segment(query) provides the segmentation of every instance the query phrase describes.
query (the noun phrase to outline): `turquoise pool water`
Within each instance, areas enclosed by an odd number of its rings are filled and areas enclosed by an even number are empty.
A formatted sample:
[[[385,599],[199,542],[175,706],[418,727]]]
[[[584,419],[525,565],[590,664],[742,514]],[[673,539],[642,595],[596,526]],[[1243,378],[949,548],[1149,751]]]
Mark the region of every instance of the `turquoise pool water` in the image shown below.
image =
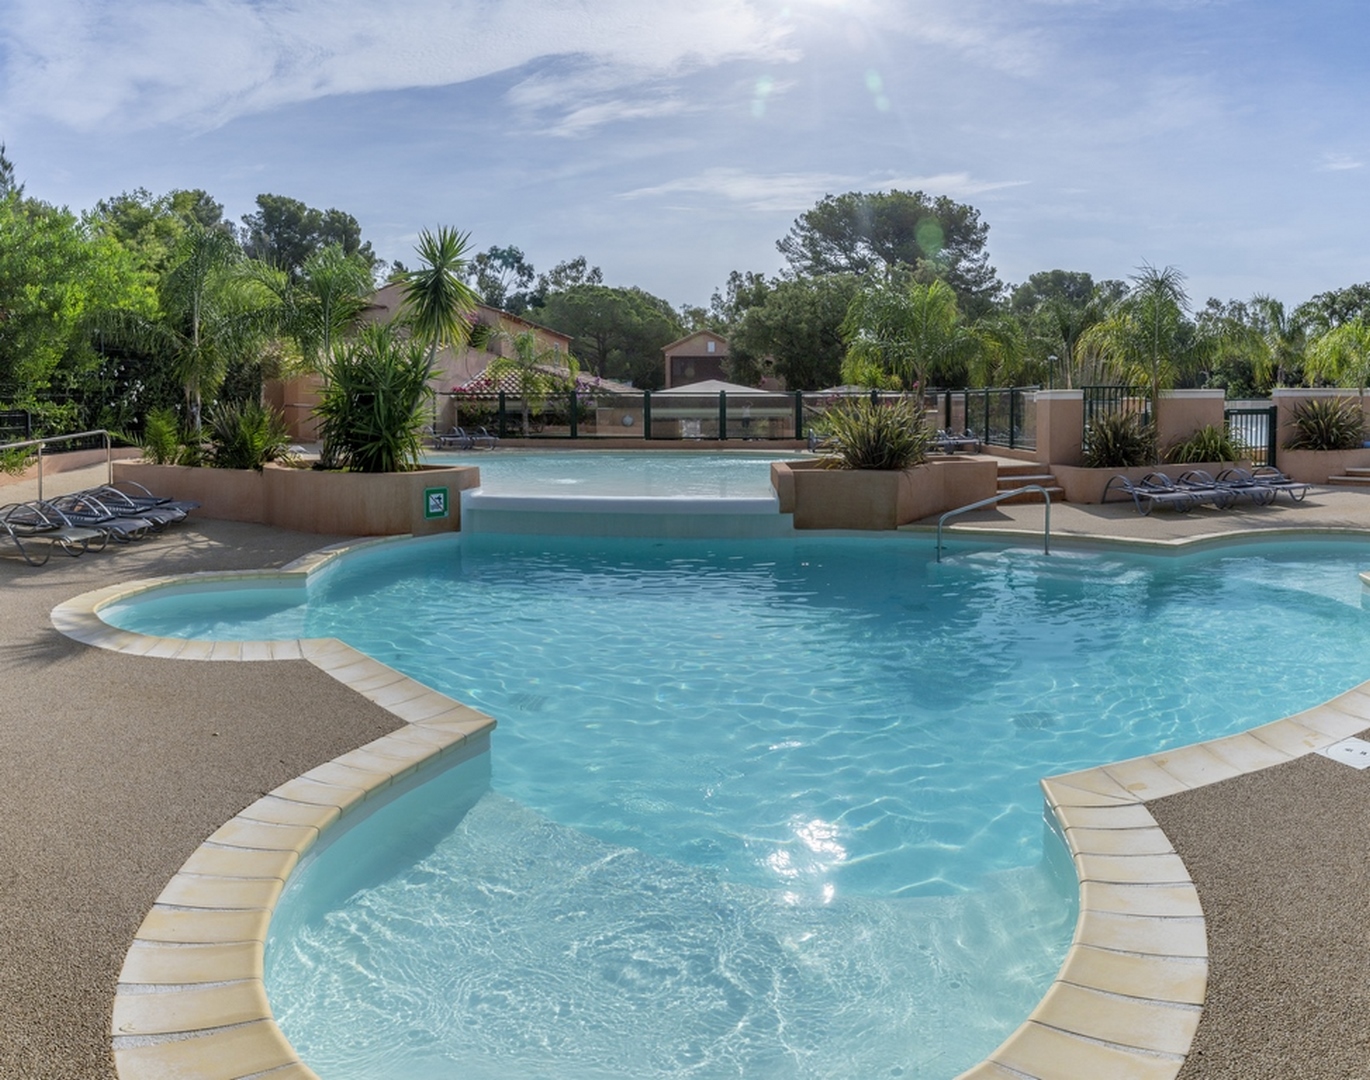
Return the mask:
[[[924,540],[901,537],[678,542],[464,536],[359,555],[319,575],[309,588],[165,597],[101,612],[117,625],[152,633],[219,638],[334,636],[498,718],[492,753],[398,802],[328,850],[288,889],[273,926],[267,982],[281,1028],[324,1079],[467,1077],[951,1077],[990,1051],[1029,1011],[1060,963],[1073,921],[1073,895],[1044,868],[1039,777],[1244,729],[1319,702],[1370,676],[1370,625],[1362,608],[1363,543],[1259,545],[1176,558],[957,547],[940,566]]]
[[[477,465],[481,471],[482,490],[513,495],[547,495],[563,497],[612,495],[726,498],[773,496],[768,470],[772,461],[801,459],[810,455],[764,451],[697,452],[693,451],[531,451],[498,449],[463,453],[428,451],[424,460],[436,464]]]

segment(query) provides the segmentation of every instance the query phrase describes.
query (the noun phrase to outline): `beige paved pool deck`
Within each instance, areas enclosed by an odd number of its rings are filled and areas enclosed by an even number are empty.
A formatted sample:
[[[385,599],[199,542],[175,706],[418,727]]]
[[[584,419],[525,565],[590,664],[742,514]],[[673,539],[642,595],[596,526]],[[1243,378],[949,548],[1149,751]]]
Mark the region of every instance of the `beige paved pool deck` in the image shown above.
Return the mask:
[[[274,1036],[260,989],[260,942],[280,881],[321,828],[405,779],[431,754],[457,752],[481,735],[483,718],[404,685],[343,649],[312,645],[288,658],[215,663],[89,647],[55,630],[50,612],[77,597],[155,576],[282,567],[338,539],[241,524],[193,520],[146,541],[32,569],[0,548],[4,606],[0,643],[5,692],[0,698],[0,942],[0,1077],[106,1079],[115,1075],[110,1025],[119,1031],[122,1076],[303,1078],[311,1075]],[[1040,1011],[975,1077],[1360,1077],[1370,1075],[1370,831],[1370,776],[1307,750],[1370,726],[1370,696],[1356,692],[1263,733],[1056,780],[1045,786],[1076,858],[1085,908],[1070,961]],[[1297,506],[1140,517],[1129,507],[1052,506],[1053,540],[1170,543],[1278,529],[1366,534],[1370,570],[1370,494],[1324,490]],[[1043,508],[1024,505],[966,517],[956,529],[1018,530],[1039,543]],[[79,635],[91,628],[69,607],[63,626]]]

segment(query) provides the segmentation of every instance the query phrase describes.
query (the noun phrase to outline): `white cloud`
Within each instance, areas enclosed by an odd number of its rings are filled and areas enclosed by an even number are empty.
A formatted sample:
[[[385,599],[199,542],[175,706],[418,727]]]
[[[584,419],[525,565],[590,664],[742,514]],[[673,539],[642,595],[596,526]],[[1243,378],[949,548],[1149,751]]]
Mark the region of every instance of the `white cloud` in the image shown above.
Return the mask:
[[[1342,153],[1328,152],[1323,155],[1321,161],[1317,167],[1318,171],[1346,171],[1359,169],[1363,167],[1364,163],[1349,155]]]
[[[696,175],[622,193],[621,197],[630,199],[651,198],[679,194],[699,194],[738,204],[745,209],[760,212],[787,212],[807,209],[826,195],[856,190],[922,190],[930,194],[961,198],[992,190],[1021,185],[1027,181],[980,181],[964,173],[952,173],[929,176],[881,177],[848,175],[832,173],[794,173],[760,174],[732,168],[712,168]]]
[[[6,120],[43,118],[86,130],[103,126],[127,128],[171,122],[210,127],[240,115],[330,95],[453,84],[512,69],[544,57],[569,55],[601,74],[605,85],[676,74],[745,57],[773,62],[794,57],[787,25],[761,0],[695,0],[691,4],[651,5],[631,0],[415,0],[400,6],[348,0],[15,0],[9,6],[4,37],[4,88],[0,113]]]

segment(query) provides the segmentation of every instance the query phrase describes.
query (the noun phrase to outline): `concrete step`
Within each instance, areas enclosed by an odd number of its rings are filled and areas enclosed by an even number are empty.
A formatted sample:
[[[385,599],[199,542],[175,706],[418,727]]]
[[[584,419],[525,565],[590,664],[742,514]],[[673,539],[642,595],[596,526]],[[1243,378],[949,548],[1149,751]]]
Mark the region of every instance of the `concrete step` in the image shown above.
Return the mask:
[[[998,505],[1008,505],[1038,503],[1045,502],[1040,491],[1025,491],[1021,494],[1002,499]],[[1053,502],[1062,501],[1064,493],[1062,488],[1054,484],[1040,484],[1049,494]],[[1014,490],[1014,487],[1000,488],[1000,493]]]
[[[1011,487],[1020,487],[1029,484],[1039,484],[1045,487],[1058,482],[1052,473],[1030,473],[1006,475],[1001,471],[998,475],[998,486],[1000,490]]]
[[[1327,481],[1327,485],[1359,487],[1370,486],[1370,472],[1354,472],[1348,468],[1348,475],[1330,476]]]
[[[1370,467],[1365,467],[1347,466],[1345,470],[1346,476],[1354,478],[1370,478]]]
[[[1041,464],[1032,462],[1014,463],[1007,463],[1001,460],[998,465],[998,473],[1001,477],[1006,476],[1040,475],[1042,468]]]

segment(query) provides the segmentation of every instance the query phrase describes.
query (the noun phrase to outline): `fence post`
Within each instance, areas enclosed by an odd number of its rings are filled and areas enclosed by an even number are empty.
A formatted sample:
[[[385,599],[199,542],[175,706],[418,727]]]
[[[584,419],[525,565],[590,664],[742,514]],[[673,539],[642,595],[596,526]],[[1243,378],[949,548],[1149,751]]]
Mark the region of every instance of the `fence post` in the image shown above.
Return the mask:
[[[643,410],[644,414],[643,429],[643,434],[644,440],[652,440],[652,432],[651,395],[650,390],[644,390],[643,395]]]
[[[804,438],[803,423],[803,392],[798,390],[794,392],[794,422],[795,439],[800,440]]]
[[[498,434],[501,439],[507,438],[506,392],[499,390],[498,397],[497,420]]]
[[[727,438],[727,420],[726,397],[726,391],[719,391],[719,423],[718,438],[721,442]]]
[[[578,393],[573,387],[569,393],[570,403],[570,419],[569,423],[570,431],[570,437],[574,439],[578,438]]]

